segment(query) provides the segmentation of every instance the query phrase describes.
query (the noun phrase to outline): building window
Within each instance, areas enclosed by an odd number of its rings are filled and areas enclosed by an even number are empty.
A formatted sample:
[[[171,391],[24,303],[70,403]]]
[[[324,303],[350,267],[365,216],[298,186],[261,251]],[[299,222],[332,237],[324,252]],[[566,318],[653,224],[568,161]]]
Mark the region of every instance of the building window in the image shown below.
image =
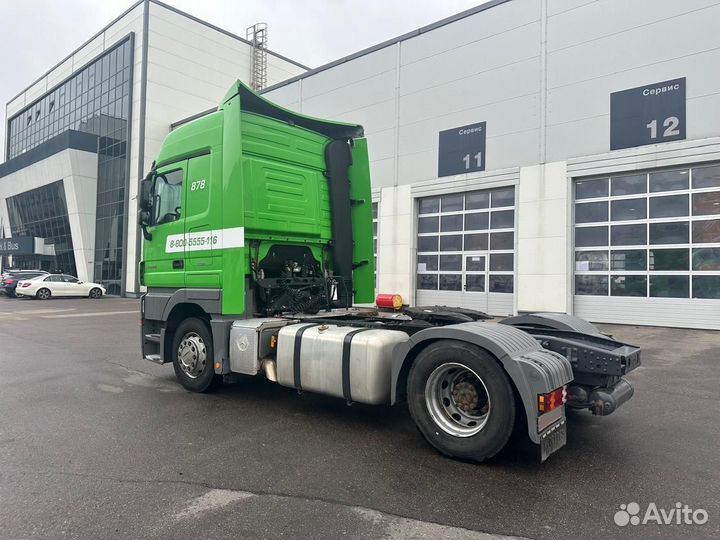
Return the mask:
[[[43,254],[17,256],[13,256],[13,266],[20,268],[31,269],[37,268],[52,271],[60,271],[77,275],[63,181],[61,180],[32,190],[7,198],[8,217],[12,236],[30,236],[44,240]]]
[[[125,193],[127,174],[127,139],[130,108],[132,57],[132,44],[129,38],[107,51],[100,57],[10,119],[9,123],[7,157],[11,159],[68,130],[77,130],[98,136],[98,157],[94,280],[103,283],[111,294],[120,294],[123,271],[123,234],[126,223]]]
[[[418,203],[417,242],[417,290],[450,291],[474,293],[512,293],[514,289],[515,256],[514,251],[515,192],[513,187],[480,191],[420,199]]]
[[[720,165],[704,165],[677,169],[620,175],[607,178],[584,179],[575,181],[574,221],[575,225],[575,294],[596,296],[670,298],[720,298]]]

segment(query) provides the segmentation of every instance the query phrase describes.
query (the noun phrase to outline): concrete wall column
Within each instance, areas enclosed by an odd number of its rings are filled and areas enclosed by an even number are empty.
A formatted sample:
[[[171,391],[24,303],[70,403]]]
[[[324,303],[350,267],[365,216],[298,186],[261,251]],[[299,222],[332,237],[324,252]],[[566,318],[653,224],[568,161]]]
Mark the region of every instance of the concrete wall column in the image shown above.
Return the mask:
[[[414,304],[414,263],[415,259],[414,226],[414,207],[410,185],[383,188],[381,194],[378,239],[378,248],[377,289],[378,293],[393,293],[402,295],[406,303]]]
[[[567,167],[565,161],[521,168],[517,200],[518,224],[518,238],[517,249],[518,267],[517,308],[519,312],[534,311],[569,312],[571,307],[569,254],[570,250],[570,186],[567,177]]]

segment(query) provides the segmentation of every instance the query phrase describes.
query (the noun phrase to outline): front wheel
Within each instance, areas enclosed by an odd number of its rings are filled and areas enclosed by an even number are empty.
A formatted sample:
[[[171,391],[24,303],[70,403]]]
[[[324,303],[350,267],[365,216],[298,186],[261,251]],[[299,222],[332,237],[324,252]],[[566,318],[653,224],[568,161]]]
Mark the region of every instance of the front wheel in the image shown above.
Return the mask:
[[[175,373],[180,382],[186,389],[196,392],[206,392],[219,384],[221,378],[214,373],[213,358],[213,347],[211,334],[205,322],[197,318],[188,318],[180,324],[174,334],[172,349],[172,357]]]
[[[497,454],[506,444],[513,430],[516,412],[512,386],[505,372],[492,355],[476,346],[455,340],[442,340],[431,344],[419,353],[410,370],[407,386],[408,405],[412,416],[418,428],[428,442],[442,453],[451,457],[481,462]]]

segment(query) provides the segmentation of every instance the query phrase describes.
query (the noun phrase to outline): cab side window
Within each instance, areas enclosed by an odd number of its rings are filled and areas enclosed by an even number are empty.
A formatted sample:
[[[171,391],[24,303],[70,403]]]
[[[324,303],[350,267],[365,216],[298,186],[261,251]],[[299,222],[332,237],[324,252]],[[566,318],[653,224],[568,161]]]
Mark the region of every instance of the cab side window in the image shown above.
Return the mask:
[[[78,283],[79,281],[78,279],[72,276],[67,275],[63,275],[62,278],[63,281],[67,283]]]
[[[61,276],[59,275],[51,275],[44,279],[46,280],[43,281],[50,282],[61,282],[63,281]]]
[[[182,169],[178,169],[170,172],[159,174],[156,178],[154,192],[154,224],[159,225],[176,221],[180,219],[182,215],[182,210],[183,178],[184,174]]]

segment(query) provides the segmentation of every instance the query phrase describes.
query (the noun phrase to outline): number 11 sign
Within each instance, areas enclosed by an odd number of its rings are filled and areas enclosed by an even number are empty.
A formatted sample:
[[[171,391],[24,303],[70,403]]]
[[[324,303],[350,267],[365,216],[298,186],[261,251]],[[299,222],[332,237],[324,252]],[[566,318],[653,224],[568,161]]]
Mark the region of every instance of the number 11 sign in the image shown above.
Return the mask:
[[[611,136],[610,146],[612,150],[686,139],[686,78],[679,78],[617,92],[611,94]]]
[[[439,134],[438,175],[440,177],[485,170],[486,121],[442,131]]]

